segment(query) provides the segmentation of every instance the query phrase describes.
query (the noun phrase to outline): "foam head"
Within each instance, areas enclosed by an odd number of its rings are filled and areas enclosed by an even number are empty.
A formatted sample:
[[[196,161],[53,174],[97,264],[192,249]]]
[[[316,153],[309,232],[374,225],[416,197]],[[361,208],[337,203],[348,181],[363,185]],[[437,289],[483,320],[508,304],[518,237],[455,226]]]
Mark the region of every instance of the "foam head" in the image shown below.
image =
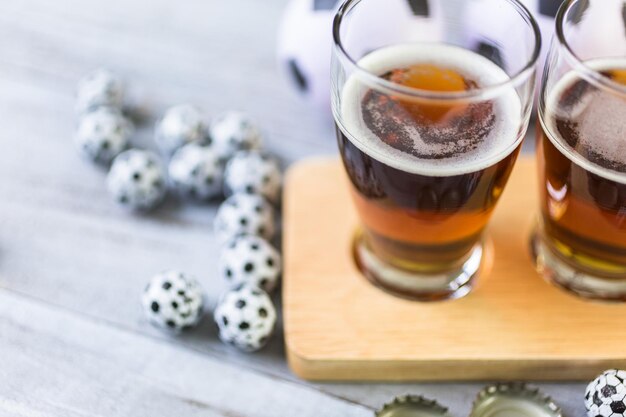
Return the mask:
[[[482,169],[492,165],[510,154],[521,140],[521,101],[513,87],[504,88],[496,97],[481,101],[449,102],[416,96],[398,98],[396,93],[371,85],[358,73],[353,73],[346,82],[342,92],[340,120],[346,136],[364,152],[386,164],[405,171],[437,176],[457,175]],[[379,49],[360,59],[358,66],[387,80],[410,87],[434,91],[464,91],[502,83],[511,79],[500,67],[478,54],[455,46],[440,44],[404,44]]]
[[[568,73],[556,84],[546,102],[547,116],[545,122],[552,141],[565,151],[566,156],[583,166],[601,175],[610,175],[610,172],[601,172],[605,170],[626,174],[626,95],[606,88],[600,88],[591,84],[572,71]],[[626,71],[626,59],[599,59],[585,62],[585,64],[597,71],[610,75],[614,72],[618,77]],[[621,79],[612,77],[621,83]]]

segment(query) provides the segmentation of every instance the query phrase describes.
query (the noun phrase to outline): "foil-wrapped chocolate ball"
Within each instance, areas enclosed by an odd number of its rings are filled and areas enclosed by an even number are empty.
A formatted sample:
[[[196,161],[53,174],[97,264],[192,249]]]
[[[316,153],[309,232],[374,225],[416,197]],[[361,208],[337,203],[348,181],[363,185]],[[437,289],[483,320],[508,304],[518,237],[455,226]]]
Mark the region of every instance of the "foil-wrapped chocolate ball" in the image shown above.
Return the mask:
[[[251,284],[259,287],[270,293],[276,288],[281,272],[281,255],[269,242],[258,236],[248,235],[244,235],[233,239],[221,252],[219,259],[219,270],[224,277],[233,287],[242,284]]]
[[[109,191],[118,203],[131,209],[146,210],[153,208],[162,201],[166,193],[166,179],[165,170],[157,155],[149,151],[133,149],[122,153],[115,158],[107,177],[107,186]]]
[[[214,119],[210,125],[209,132],[212,143],[218,155],[223,162],[227,161],[238,151],[256,149],[260,148],[262,140],[262,134],[255,122],[250,119],[245,113],[235,111],[231,111],[220,114]]]
[[[270,241],[274,236],[276,231],[276,224],[274,208],[261,196],[253,194],[235,194],[223,202],[219,208],[214,221],[214,229],[217,236],[221,242],[225,243],[231,239],[241,235],[258,235]]]
[[[133,132],[133,127],[131,122],[126,118],[122,114],[119,110],[109,107],[101,107],[93,111],[85,114],[80,118],[74,139],[78,150],[86,157],[95,162],[106,165],[110,163],[113,158],[123,151],[128,148],[130,138]]]
[[[83,113],[88,112],[100,107],[111,107],[121,109],[123,103],[124,93],[124,88],[122,80],[114,73],[106,69],[98,69],[83,77],[78,84],[76,103],[76,108],[78,113]]]
[[[207,143],[205,122],[199,109],[193,105],[183,104],[169,108],[161,119],[157,122],[155,134],[155,141],[163,153],[168,156],[175,152],[178,148],[190,143]]]
[[[584,401],[588,417],[621,417],[626,415],[626,371],[622,370],[611,369],[605,371],[591,382],[586,389]]]
[[[223,167],[213,150],[210,146],[191,143],[182,147],[175,152],[169,164],[168,170],[170,181],[176,190],[182,194],[200,200],[206,200],[220,195],[222,190],[223,174]]]
[[[277,316],[275,308],[268,294],[256,286],[248,285],[242,285],[222,295],[214,314],[214,318],[219,328],[219,335],[221,340],[242,350],[252,352],[260,349],[266,345],[274,330]]]
[[[258,194],[263,196],[273,203],[277,203],[280,196],[281,182],[281,172],[278,162],[273,158],[266,154],[256,151],[241,151],[236,153],[228,163],[226,167],[224,178],[225,190],[228,196],[237,193],[241,193]]]
[[[179,271],[170,270],[155,275],[147,285],[142,295],[142,305],[145,313],[150,322],[162,328],[177,331],[184,330],[197,324],[201,317],[203,308],[203,292],[196,279]]]

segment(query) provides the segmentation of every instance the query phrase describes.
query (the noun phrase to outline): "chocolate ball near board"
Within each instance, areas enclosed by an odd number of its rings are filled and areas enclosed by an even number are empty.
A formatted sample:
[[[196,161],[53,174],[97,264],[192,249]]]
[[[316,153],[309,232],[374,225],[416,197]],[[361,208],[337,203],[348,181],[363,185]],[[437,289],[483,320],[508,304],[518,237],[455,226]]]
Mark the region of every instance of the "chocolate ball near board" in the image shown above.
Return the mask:
[[[270,293],[276,288],[282,269],[282,261],[280,253],[268,241],[258,236],[244,235],[233,239],[221,251],[218,263],[218,269],[227,282],[232,286],[237,286],[243,284],[249,284],[257,286]]]
[[[196,279],[191,276],[179,271],[170,270],[157,274],[151,278],[142,295],[141,299],[144,312],[151,323],[161,328],[178,332],[196,325],[202,316],[204,300],[202,289]]]
[[[224,201],[220,206],[214,220],[214,228],[216,235],[221,242],[225,243],[234,238],[243,235],[257,235],[271,241],[275,235],[276,229],[275,209],[263,197],[255,194],[234,194]]]
[[[219,336],[222,341],[244,351],[251,352],[259,350],[267,344],[274,331],[277,318],[276,310],[268,294],[256,286],[250,285],[242,285],[225,293],[221,298],[214,312],[214,319],[219,328]]]
[[[223,173],[223,167],[211,146],[190,143],[177,150],[172,157],[168,166],[168,170],[170,182],[175,189],[182,195],[200,200],[206,200],[220,195],[222,191]]]
[[[154,208],[164,199],[166,192],[166,175],[165,170],[158,156],[152,152],[143,150],[133,149],[122,153],[115,158],[107,177],[107,186],[110,193],[119,204],[130,209],[139,210],[148,210]]]
[[[221,161],[225,163],[238,151],[245,150],[259,149],[262,144],[262,134],[259,127],[249,116],[242,112],[236,111],[229,111],[219,115],[210,123],[209,134],[212,144]]]
[[[170,156],[178,149],[183,146],[190,143],[203,144],[209,142],[206,131],[206,125],[202,114],[198,108],[189,104],[181,104],[169,108],[157,123],[155,131],[155,140],[159,148],[164,155]]]
[[[282,179],[280,168],[278,162],[268,154],[257,151],[241,151],[236,153],[226,166],[224,177],[225,193],[229,195],[240,193],[258,194],[263,196],[271,202],[275,204],[279,202]]]
[[[101,68],[94,71],[81,78],[78,84],[76,99],[76,109],[78,113],[84,113],[95,110],[100,107],[110,107],[120,109],[122,108],[124,96],[124,86],[122,80],[114,73],[106,69]]]
[[[622,370],[611,369],[604,372],[594,379],[587,387],[585,392],[584,403],[587,410],[588,417],[621,417],[626,416],[626,371]]]
[[[134,130],[132,124],[118,109],[110,107],[102,107],[85,114],[80,117],[74,138],[75,143],[79,151],[90,160],[107,166],[116,156],[129,147],[130,138]]]

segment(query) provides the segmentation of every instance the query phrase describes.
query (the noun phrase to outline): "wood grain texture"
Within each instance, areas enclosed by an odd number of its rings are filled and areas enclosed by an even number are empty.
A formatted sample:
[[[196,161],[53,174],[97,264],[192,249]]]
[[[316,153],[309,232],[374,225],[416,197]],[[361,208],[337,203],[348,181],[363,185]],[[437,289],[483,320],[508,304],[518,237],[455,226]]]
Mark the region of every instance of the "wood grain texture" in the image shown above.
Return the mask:
[[[8,381],[0,395],[0,407],[3,403],[8,407],[30,407],[44,415],[75,415],[122,415],[132,411],[137,415],[186,415],[271,416],[280,415],[282,406],[299,416],[318,416],[320,412],[328,416],[369,416],[371,411],[366,407],[359,406],[337,399],[332,400],[322,393],[302,385],[276,380],[269,383],[266,377],[217,359],[212,359],[193,351],[181,351],[176,345],[138,336],[122,329],[100,326],[99,322],[86,318],[80,318],[68,312],[42,307],[32,301],[0,294],[0,333],[8,335],[3,341],[4,354],[0,356],[0,371],[3,381]],[[46,393],[47,403],[29,405],[24,402],[42,392]],[[305,405],[320,402],[320,408],[314,409]]]
[[[621,332],[606,332],[607,328],[619,328],[626,309],[623,304],[591,302],[577,298],[549,285],[536,274],[529,252],[528,241],[534,221],[538,195],[535,164],[532,158],[519,158],[487,230],[487,248],[491,248],[475,289],[462,299],[447,302],[419,303],[396,298],[374,287],[358,272],[351,256],[351,243],[358,220],[350,199],[348,181],[338,160],[308,161],[292,167],[285,188],[284,243],[285,263],[283,299],[287,353],[292,369],[303,378],[329,380],[442,380],[511,378],[524,380],[589,379],[610,366],[626,367],[626,353]]]
[[[117,208],[104,191],[104,173],[78,157],[72,143],[75,83],[81,75],[101,65],[119,72],[127,81],[130,101],[143,115],[134,142],[142,146],[151,146],[153,123],[167,107],[184,101],[199,104],[210,117],[225,109],[240,108],[260,121],[267,134],[267,145],[287,163],[309,155],[337,153],[330,116],[308,106],[292,94],[277,69],[274,54],[276,27],[286,0],[188,0],[182,3],[165,0],[55,0],[0,0],[0,416],[149,416],[194,415],[252,417],[265,407],[276,416],[292,416],[317,410],[363,416],[395,395],[412,392],[440,399],[457,415],[467,415],[471,401],[483,384],[331,384],[302,382],[286,367],[281,329],[266,350],[254,355],[241,354],[221,344],[208,316],[195,331],[173,338],[149,326],[141,314],[137,297],[149,276],[160,269],[178,267],[197,275],[213,302],[224,287],[215,270],[218,247],[211,229],[216,205],[184,205],[174,198],[150,216],[133,216]],[[542,384],[572,417],[584,416],[580,400],[581,384]],[[182,370],[172,368],[160,359],[167,357]],[[185,379],[169,385],[163,380],[168,378]],[[193,385],[190,398],[181,393]],[[143,376],[146,362],[152,369]],[[212,407],[195,406],[197,401]]]

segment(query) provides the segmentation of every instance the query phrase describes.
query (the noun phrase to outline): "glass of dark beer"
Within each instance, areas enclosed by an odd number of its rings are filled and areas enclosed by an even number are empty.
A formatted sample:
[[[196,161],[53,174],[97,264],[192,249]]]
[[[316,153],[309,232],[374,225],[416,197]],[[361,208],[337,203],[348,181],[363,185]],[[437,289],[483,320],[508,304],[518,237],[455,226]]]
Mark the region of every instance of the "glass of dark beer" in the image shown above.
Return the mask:
[[[623,1],[608,0],[604,1],[572,0],[564,3],[557,14],[555,34],[548,57],[539,99],[537,139],[541,206],[541,222],[532,241],[538,270],[549,280],[579,295],[601,299],[626,300],[626,38],[622,12],[626,10]]]
[[[435,300],[460,297],[469,292],[484,263],[486,249],[483,232],[509,177],[526,131],[533,99],[534,69],[540,47],[540,37],[536,23],[527,10],[517,0],[484,0],[468,2],[453,0],[347,0],[340,8],[334,20],[334,43],[331,74],[332,104],[340,153],[351,184],[353,199],[362,224],[355,236],[353,250],[357,266],[368,279],[378,286],[396,295],[419,300]]]

